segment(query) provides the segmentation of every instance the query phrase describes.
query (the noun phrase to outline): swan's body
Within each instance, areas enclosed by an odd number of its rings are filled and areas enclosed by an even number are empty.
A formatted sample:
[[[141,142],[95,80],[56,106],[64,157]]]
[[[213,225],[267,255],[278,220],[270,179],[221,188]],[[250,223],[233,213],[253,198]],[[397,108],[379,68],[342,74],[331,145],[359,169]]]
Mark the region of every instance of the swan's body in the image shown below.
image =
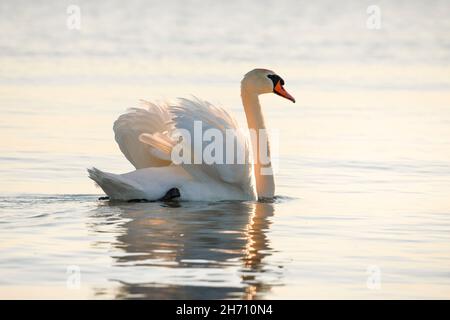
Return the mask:
[[[163,198],[169,190],[178,189],[181,200],[201,201],[234,200],[253,200],[273,197],[275,189],[273,175],[262,175],[259,161],[252,161],[251,144],[239,129],[236,121],[226,110],[199,99],[180,99],[175,103],[156,104],[142,101],[141,108],[135,108],[120,116],[114,124],[115,139],[126,158],[135,166],[136,170],[125,174],[115,174],[103,172],[97,169],[88,169],[89,177],[97,183],[112,200],[132,200],[136,199],[157,200]],[[176,130],[186,130],[195,140],[195,121],[201,121],[202,132],[212,128],[226,137],[226,130],[232,130],[237,134],[235,142],[243,153],[244,162],[235,161],[230,164],[205,163],[181,164],[173,163],[172,152],[179,142],[173,138]],[[265,128],[258,95],[263,93],[274,92],[294,101],[292,97],[282,88],[283,80],[270,70],[256,69],[245,75],[241,85],[241,94],[249,128],[257,130]],[[209,142],[203,144],[201,152]],[[197,151],[193,150],[192,154],[194,158]],[[256,153],[255,160],[259,159]]]

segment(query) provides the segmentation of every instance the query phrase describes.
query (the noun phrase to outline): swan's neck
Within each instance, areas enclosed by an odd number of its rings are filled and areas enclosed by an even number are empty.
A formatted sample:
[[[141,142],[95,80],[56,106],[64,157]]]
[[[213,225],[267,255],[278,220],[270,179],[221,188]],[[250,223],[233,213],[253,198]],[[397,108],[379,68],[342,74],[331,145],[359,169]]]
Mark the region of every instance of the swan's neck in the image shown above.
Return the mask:
[[[274,178],[270,161],[270,151],[268,138],[263,116],[259,100],[258,95],[249,90],[246,90],[244,86],[241,89],[241,95],[249,129],[252,135],[252,147],[254,162],[254,173],[258,198],[273,198],[275,190]],[[265,152],[264,147],[266,147],[267,153]],[[265,146],[261,144],[266,144]]]

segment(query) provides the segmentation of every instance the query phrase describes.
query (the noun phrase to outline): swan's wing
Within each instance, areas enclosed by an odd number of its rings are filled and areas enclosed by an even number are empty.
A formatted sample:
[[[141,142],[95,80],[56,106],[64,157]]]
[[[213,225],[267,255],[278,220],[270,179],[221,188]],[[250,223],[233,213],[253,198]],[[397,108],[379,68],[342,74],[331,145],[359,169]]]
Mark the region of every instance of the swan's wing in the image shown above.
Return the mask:
[[[127,113],[120,116],[115,122],[113,128],[115,135],[115,139],[118,144],[120,149],[127,159],[138,169],[149,167],[165,166],[170,164],[170,152],[167,154],[168,146],[174,143],[169,137],[169,133],[173,130],[173,125],[171,121],[171,117],[165,105],[158,105],[142,100],[141,103],[141,108],[130,108]]]
[[[238,128],[235,118],[224,109],[220,107],[215,106],[208,102],[194,97],[193,99],[179,98],[178,103],[169,105],[169,111],[172,115],[172,119],[176,128],[186,130],[190,133],[192,141],[194,141],[194,127],[197,126],[197,130],[201,126],[203,134],[209,129],[215,129],[221,132],[223,140],[219,144],[222,149],[223,154],[222,161],[218,163],[207,164],[202,160],[201,169],[202,171],[227,183],[239,183],[245,180],[248,180],[251,175],[251,165],[249,160],[250,150],[248,140],[244,132]],[[235,135],[233,153],[228,159],[233,161],[227,161],[227,150],[226,146],[227,130]],[[213,142],[213,140],[204,142],[202,138],[203,142],[201,152],[206,153],[205,148]],[[193,145],[191,149],[192,155],[196,152]],[[200,154],[198,159],[202,159]]]

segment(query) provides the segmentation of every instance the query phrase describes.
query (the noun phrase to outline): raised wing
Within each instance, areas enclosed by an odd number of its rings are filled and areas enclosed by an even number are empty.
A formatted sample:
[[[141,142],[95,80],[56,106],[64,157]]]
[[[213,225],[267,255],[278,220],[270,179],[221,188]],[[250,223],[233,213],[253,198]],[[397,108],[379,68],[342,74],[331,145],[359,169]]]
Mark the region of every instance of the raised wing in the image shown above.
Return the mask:
[[[118,118],[115,122],[113,128],[115,135],[115,139],[118,144],[120,149],[127,159],[138,169],[149,167],[167,166],[171,163],[170,158],[167,154],[167,144],[172,142],[168,136],[173,129],[173,124],[169,113],[166,106],[162,105],[161,106],[142,100],[140,104],[141,108],[132,108]]]
[[[236,120],[225,109],[215,106],[208,102],[194,97],[193,99],[180,98],[176,104],[169,105],[169,112],[171,113],[174,124],[177,129],[183,129],[190,132],[193,143],[198,142],[199,138],[195,129],[201,128],[203,135],[212,128],[216,133],[220,133],[222,140],[217,141],[217,145],[222,147],[222,156],[217,163],[206,164],[204,157],[201,166],[202,171],[225,182],[235,184],[250,179],[252,167],[249,160],[250,154],[249,144],[244,132],[239,129]],[[201,137],[202,144],[201,151],[205,157],[209,145],[214,142],[213,138],[209,141],[204,141],[203,137]],[[231,154],[228,144],[230,141],[234,146]],[[191,150],[192,154],[197,153],[193,145]],[[202,155],[197,155],[198,159],[202,159]],[[234,139],[227,142],[227,138]],[[196,164],[196,170],[200,169]]]
[[[159,105],[145,101],[141,101],[141,108],[132,108],[118,118],[114,124],[115,139],[126,158],[138,169],[149,167],[166,166],[172,164],[171,157],[172,149],[177,143],[173,135],[176,129],[183,129],[190,133],[191,139],[191,155],[197,152],[197,156],[202,162],[197,164],[191,161],[192,165],[184,165],[187,170],[194,174],[198,172],[205,173],[211,177],[230,184],[244,184],[250,186],[252,177],[252,166],[250,162],[250,152],[249,143],[245,133],[239,130],[236,120],[225,109],[215,106],[208,102],[194,97],[190,99],[180,98],[174,103]],[[212,142],[216,142],[216,146],[222,149],[222,157],[215,162],[209,163],[203,158]],[[219,140],[204,141],[204,136],[210,129],[221,136]],[[201,148],[195,150],[194,145],[200,139]],[[200,138],[196,131],[201,126]]]

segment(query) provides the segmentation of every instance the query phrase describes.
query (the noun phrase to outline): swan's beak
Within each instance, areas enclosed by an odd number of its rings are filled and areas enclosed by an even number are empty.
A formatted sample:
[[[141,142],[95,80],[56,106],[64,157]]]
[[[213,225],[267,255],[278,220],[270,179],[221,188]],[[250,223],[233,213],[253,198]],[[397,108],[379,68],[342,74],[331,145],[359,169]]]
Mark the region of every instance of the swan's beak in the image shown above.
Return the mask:
[[[295,98],[288,93],[281,84],[281,80],[280,82],[279,80],[274,89],[274,93],[283,97],[295,103]]]

